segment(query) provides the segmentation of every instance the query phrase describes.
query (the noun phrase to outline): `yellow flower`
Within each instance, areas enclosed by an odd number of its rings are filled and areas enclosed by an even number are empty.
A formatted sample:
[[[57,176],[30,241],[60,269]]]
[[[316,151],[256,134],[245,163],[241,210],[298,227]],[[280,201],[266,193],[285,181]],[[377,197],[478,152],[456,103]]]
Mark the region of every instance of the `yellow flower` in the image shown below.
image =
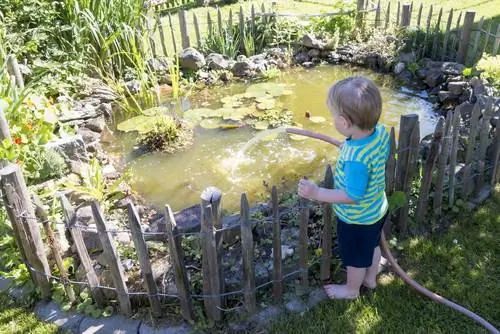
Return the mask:
[[[317,248],[315,251],[315,255],[318,257],[322,256],[323,252],[322,248]]]

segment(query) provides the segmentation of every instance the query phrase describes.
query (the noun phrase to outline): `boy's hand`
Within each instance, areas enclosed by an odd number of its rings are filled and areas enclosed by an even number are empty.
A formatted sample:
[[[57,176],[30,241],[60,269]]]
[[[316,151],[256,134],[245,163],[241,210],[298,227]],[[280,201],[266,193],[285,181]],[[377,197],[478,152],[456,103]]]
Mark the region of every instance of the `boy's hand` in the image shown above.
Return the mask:
[[[307,199],[316,199],[318,193],[319,187],[314,183],[306,179],[301,179],[298,186],[298,192],[299,196],[300,196]]]

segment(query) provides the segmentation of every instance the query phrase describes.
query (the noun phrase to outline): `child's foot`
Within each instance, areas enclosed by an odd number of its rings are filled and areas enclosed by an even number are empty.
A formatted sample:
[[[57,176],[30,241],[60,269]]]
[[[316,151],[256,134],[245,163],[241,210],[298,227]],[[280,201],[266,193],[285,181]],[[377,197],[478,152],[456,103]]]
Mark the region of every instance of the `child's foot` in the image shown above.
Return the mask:
[[[359,296],[359,292],[355,293],[349,292],[346,285],[329,284],[324,286],[324,289],[327,295],[330,299],[346,299],[348,300],[355,299]]]
[[[365,287],[369,289],[373,289],[372,290],[376,288],[377,287],[377,283],[376,280],[371,281],[365,280],[364,280],[362,284]]]

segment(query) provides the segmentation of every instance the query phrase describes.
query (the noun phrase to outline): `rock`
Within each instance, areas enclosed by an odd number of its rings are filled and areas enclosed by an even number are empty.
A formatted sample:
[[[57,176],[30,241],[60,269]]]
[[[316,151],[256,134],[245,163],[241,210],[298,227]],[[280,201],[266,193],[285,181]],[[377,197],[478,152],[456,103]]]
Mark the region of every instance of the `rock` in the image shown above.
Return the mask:
[[[100,139],[100,134],[96,132],[92,131],[85,127],[82,127],[78,129],[77,134],[81,135],[83,140],[85,144],[88,144],[94,142],[98,142]]]
[[[100,318],[96,318],[84,317],[79,326],[78,332],[83,334],[100,333],[110,333],[117,334],[134,333],[138,333],[141,322],[138,320],[133,320],[120,315],[115,315],[115,316]]]
[[[128,271],[132,269],[134,265],[134,263],[132,259],[126,259],[122,261],[122,265],[125,271]]]
[[[8,278],[1,276],[0,277],[0,292],[7,292],[10,288],[13,283],[13,279],[9,277],[10,278]],[[3,267],[2,270],[5,270]]]
[[[106,123],[104,117],[99,117],[89,120],[85,123],[85,127],[92,131],[99,133],[100,133],[105,129],[106,125]]]
[[[94,224],[94,220],[92,210],[90,206],[82,206],[77,209],[76,214],[76,223],[81,226],[87,226],[91,224]]]
[[[441,69],[436,68],[432,68],[428,70],[426,77],[424,81],[430,88],[434,88],[440,84],[444,81],[444,78]]]
[[[131,80],[124,83],[124,88],[127,92],[129,94],[134,95],[139,93],[141,88],[141,85],[139,81],[134,79],[135,80]]]
[[[458,97],[459,96],[455,95],[448,91],[439,91],[438,96],[439,96],[439,100],[444,103],[445,102],[449,102],[449,101],[457,99]]]
[[[173,65],[169,60],[168,58],[158,57],[160,58],[153,58],[148,60],[147,63],[151,71],[152,71],[156,73],[163,74],[167,72],[169,72],[169,67]]]
[[[104,178],[109,179],[115,179],[119,178],[120,174],[116,171],[115,167],[111,164],[108,164],[102,167],[102,174]]]
[[[479,95],[486,94],[486,91],[485,86],[482,81],[478,78],[476,77],[474,77],[469,80],[469,84],[471,85],[473,89],[474,95]]]
[[[112,113],[112,105],[109,103],[102,103],[97,107],[96,111],[100,112],[102,116],[103,115],[107,117],[110,117]]]
[[[304,51],[295,55],[294,58],[295,62],[301,64],[310,60],[308,53],[309,52]]]
[[[466,88],[467,83],[463,81],[458,81],[456,82],[449,82],[447,86],[448,89],[452,94],[459,95],[463,93],[465,88]]]
[[[305,34],[302,39],[302,45],[308,48],[324,49],[325,43],[317,39],[311,34]]]
[[[184,324],[177,326],[166,327],[156,328],[150,326],[143,322],[142,322],[140,326],[138,334],[192,334],[193,332],[193,328],[186,324]]]
[[[254,66],[252,62],[245,58],[244,60],[238,60],[233,66],[231,70],[234,76],[238,77],[242,77],[251,76],[254,68]]]
[[[327,57],[327,61],[331,64],[336,64],[341,61],[341,56],[336,52],[334,51],[330,51]]]
[[[490,123],[492,127],[497,128],[499,124],[500,120],[500,117],[498,116],[494,116],[490,119]]]
[[[466,69],[465,65],[454,62],[444,62],[441,67],[442,72],[447,75],[462,75],[464,70]]]
[[[285,260],[285,258],[293,255],[294,254],[294,250],[292,247],[285,245],[281,245],[281,256],[282,260]],[[272,259],[273,255],[273,250],[271,250],[271,254],[270,256]]]
[[[416,56],[414,52],[412,51],[413,52],[405,53],[401,53],[399,56],[399,61],[404,63],[407,64],[412,63],[416,61]]]
[[[46,148],[55,150],[64,157],[65,161],[69,164],[71,161],[75,161],[88,162],[89,160],[86,150],[85,144],[83,140],[82,136],[77,134],[77,135],[71,137],[65,138],[60,139],[56,141],[47,143]]]
[[[61,114],[58,119],[60,122],[64,123],[85,120],[95,118],[103,115],[103,110],[98,107],[94,107],[88,104],[84,105],[78,102],[74,104],[71,108],[67,110],[63,110]]]
[[[302,63],[302,66],[306,68],[310,68],[314,67],[314,63],[310,61]]]
[[[109,103],[114,101],[118,99],[119,97],[112,88],[99,79],[91,78],[86,78],[86,86],[83,92],[80,94],[85,97],[90,96],[100,101],[100,103]]]
[[[306,311],[308,307],[307,306],[302,300],[297,298],[290,301],[285,304],[285,307],[288,312],[295,313],[302,313]]]
[[[474,105],[473,104],[468,102],[464,102],[459,106],[461,114],[462,119],[468,119],[471,117]]]
[[[417,78],[422,80],[425,79],[428,73],[428,69],[424,68],[419,68],[416,73],[417,74]]]
[[[86,248],[91,252],[96,252],[101,251],[103,250],[102,246],[97,230],[95,223],[91,225],[89,222],[89,225],[83,229],[82,230],[82,234]]]
[[[308,53],[308,57],[312,58],[320,56],[320,50],[316,49],[310,49]]]
[[[181,67],[186,69],[193,70],[198,70],[203,67],[204,67],[206,63],[205,58],[200,52],[195,49],[191,47],[188,48],[183,50],[180,55],[179,58],[179,62]]]
[[[260,328],[264,328],[273,320],[278,317],[281,312],[279,308],[275,306],[270,306],[266,308],[255,314],[250,320],[251,324],[256,327]]]
[[[227,60],[223,55],[215,53],[212,53],[207,56],[206,61],[207,64],[210,69],[215,70],[224,70],[229,68],[228,65],[229,65]]]
[[[307,306],[310,308],[312,308],[319,304],[321,302],[328,299],[328,297],[325,292],[324,289],[317,289],[313,291],[312,291],[309,296]]]
[[[405,63],[401,62],[400,62],[396,64],[393,70],[394,74],[398,75],[402,73],[404,71],[405,67]]]
[[[39,319],[45,322],[50,322],[54,324],[61,329],[72,332],[77,332],[80,324],[84,317],[82,314],[65,312],[61,310],[60,306],[54,302],[40,301],[35,307],[33,311]]]

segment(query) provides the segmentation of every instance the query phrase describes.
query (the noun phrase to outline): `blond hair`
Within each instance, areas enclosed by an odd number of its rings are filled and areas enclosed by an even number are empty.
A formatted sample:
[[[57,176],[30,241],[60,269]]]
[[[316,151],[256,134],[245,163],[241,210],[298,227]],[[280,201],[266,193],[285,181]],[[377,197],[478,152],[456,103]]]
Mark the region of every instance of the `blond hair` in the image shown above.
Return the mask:
[[[346,118],[350,123],[364,130],[370,130],[374,128],[379,120],[381,113],[382,105],[382,101],[380,92],[376,85],[368,78],[360,76],[355,76],[344,79],[334,84],[330,89],[328,95],[327,103],[330,108],[336,111],[342,116]]]

